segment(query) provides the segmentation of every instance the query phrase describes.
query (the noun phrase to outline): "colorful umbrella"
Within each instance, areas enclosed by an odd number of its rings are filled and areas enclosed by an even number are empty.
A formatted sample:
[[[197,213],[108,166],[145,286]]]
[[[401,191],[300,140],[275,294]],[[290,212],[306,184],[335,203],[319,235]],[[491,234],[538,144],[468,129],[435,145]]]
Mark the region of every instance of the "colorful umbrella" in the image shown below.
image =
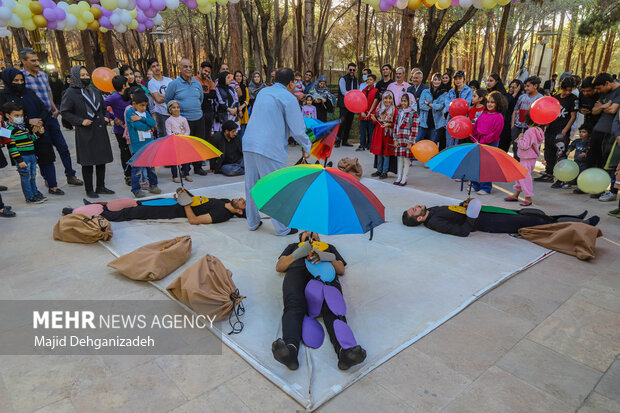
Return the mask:
[[[222,152],[209,143],[196,137],[183,135],[173,135],[162,138],[156,139],[138,150],[127,163],[136,167],[148,167],[180,165],[193,162],[197,162],[221,156]]]
[[[280,169],[260,179],[252,189],[251,194],[259,210],[290,227],[311,231],[326,235],[365,233],[385,222],[385,207],[370,190],[349,174],[334,168],[317,165],[297,165]]]
[[[434,171],[448,176],[452,178],[480,182],[510,182],[524,178],[527,173],[526,169],[510,155],[495,147],[477,143],[455,145],[442,151],[427,162],[427,166]]]
[[[311,150],[311,155],[320,160],[324,160],[327,164],[327,159],[331,154],[332,149],[335,143],[340,123],[340,120],[333,121],[325,123],[319,120],[308,118],[304,118],[307,130],[308,137],[313,144]]]

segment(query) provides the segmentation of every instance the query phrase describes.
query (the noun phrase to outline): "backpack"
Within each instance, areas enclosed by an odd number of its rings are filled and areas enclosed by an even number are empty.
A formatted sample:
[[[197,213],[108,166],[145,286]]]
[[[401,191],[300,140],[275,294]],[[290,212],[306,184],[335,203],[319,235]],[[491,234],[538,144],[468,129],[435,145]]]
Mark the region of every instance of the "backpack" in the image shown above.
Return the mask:
[[[53,238],[60,241],[76,243],[94,243],[100,240],[106,241],[112,238],[113,234],[110,222],[100,215],[95,215],[89,216],[77,213],[74,213],[61,217],[53,228]]]

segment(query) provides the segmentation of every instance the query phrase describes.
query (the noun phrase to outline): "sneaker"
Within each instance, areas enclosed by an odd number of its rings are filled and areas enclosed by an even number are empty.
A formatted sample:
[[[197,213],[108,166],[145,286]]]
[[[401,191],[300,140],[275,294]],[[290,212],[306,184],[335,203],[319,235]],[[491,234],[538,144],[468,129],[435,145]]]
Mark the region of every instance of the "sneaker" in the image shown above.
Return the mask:
[[[115,194],[115,192],[105,187],[101,187],[103,188],[97,188],[96,191],[97,194],[106,194],[108,195]]]
[[[161,194],[161,189],[156,186],[152,186],[149,188],[149,192],[155,194]]]
[[[608,202],[615,201],[617,198],[617,194],[615,194],[609,191],[606,192],[597,199],[601,202]]]
[[[82,186],[84,182],[75,176],[73,176],[68,178],[67,177],[67,182],[69,185],[78,186]]]
[[[15,217],[16,215],[16,213],[12,211],[11,211],[10,207],[9,207],[5,205],[3,209],[0,212],[0,217],[8,217],[6,218]]]
[[[388,178],[388,174],[386,173],[381,173],[379,177],[379,179],[386,179]]]
[[[37,196],[35,195],[30,201],[31,203],[40,204],[45,202],[49,199],[43,196]]]
[[[125,183],[127,186],[131,186],[131,177],[125,177],[124,179]]]
[[[490,192],[484,191],[485,190],[480,190],[476,192],[479,195],[490,195]]]
[[[179,177],[175,177],[171,179],[173,180],[172,181],[175,183],[180,183],[180,179]]]
[[[620,207],[608,212],[608,215],[618,218],[620,218]]]
[[[562,189],[570,189],[571,187],[571,185],[569,184],[564,184],[563,186],[562,184]]]
[[[140,190],[137,191],[133,193],[133,196],[137,198],[143,198],[148,195],[147,194],[147,193],[140,189]]]
[[[377,171],[373,173],[372,172],[371,177],[378,177],[382,174],[378,171]]]
[[[563,185],[561,181],[557,181],[553,183],[550,187],[554,189],[558,189],[562,188],[562,184]]]
[[[0,192],[3,191],[7,191],[8,189],[8,187],[1,185],[0,186]]]
[[[354,151],[361,152],[359,151],[363,151],[366,149],[364,148],[360,146],[361,147],[359,147]]]
[[[573,193],[576,194],[585,194],[585,192],[584,192],[578,188],[577,188],[573,190]]]
[[[65,195],[64,191],[63,191],[59,188],[54,189],[56,190],[50,189],[49,188],[48,193],[54,195]]]
[[[99,198],[99,196],[96,192],[92,191],[88,191],[86,194],[88,198]]]
[[[188,182],[193,182],[193,178],[192,180],[191,176],[187,176],[183,177],[184,180]]]
[[[600,192],[602,193],[594,194],[590,194],[590,198],[594,199],[598,199],[601,195],[603,195],[604,192]]]

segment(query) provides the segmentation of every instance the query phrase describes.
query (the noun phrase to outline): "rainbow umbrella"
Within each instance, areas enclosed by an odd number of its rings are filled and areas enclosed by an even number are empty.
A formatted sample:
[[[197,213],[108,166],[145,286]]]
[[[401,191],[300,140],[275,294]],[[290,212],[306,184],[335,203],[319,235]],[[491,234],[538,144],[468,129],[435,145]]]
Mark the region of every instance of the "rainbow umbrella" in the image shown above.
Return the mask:
[[[510,182],[524,178],[527,174],[527,170],[511,156],[496,147],[477,143],[455,145],[443,150],[428,161],[426,165],[432,170],[452,178],[480,182]]]
[[[251,194],[259,210],[290,227],[311,231],[326,235],[366,233],[371,230],[371,239],[373,228],[385,222],[385,207],[371,191],[351,175],[332,167],[326,167],[316,165],[298,165],[280,169],[260,179],[252,189]]]
[[[138,150],[131,158],[128,162],[131,166],[140,167],[148,167],[180,165],[193,162],[197,162],[221,156],[222,152],[211,144],[199,138],[185,135],[175,135],[173,134],[166,137],[157,139],[151,142]]]

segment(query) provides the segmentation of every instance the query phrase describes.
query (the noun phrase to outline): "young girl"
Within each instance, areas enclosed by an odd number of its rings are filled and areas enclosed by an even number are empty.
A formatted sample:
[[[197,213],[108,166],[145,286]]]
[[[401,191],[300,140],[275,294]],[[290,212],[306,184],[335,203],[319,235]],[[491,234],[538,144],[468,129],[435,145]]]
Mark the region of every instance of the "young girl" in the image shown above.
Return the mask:
[[[534,168],[536,160],[540,153],[540,146],[544,139],[544,133],[541,127],[533,122],[529,116],[529,113],[525,113],[524,119],[528,126],[528,128],[525,132],[520,134],[516,140],[520,162],[528,171],[525,178],[517,181],[514,186],[515,193],[503,200],[510,202],[518,202],[518,197],[522,190],[525,197],[524,201],[519,204],[522,206],[529,206],[532,204],[533,188],[533,183],[531,174]]]
[[[308,118],[317,119],[317,115],[316,108],[313,104],[313,100],[311,96],[307,95],[305,99],[305,103],[303,107],[302,108],[302,113],[304,118]]]
[[[387,173],[389,169],[390,159],[395,153],[394,149],[393,130],[397,112],[394,102],[394,94],[390,91],[385,91],[383,95],[382,100],[379,104],[374,114],[370,116],[375,125],[372,138],[370,151],[376,156],[376,163],[377,171],[370,175],[382,179],[387,179]]]
[[[507,102],[504,96],[499,92],[493,91],[486,100],[486,111],[481,111],[477,121],[475,122],[471,140],[475,142],[491,146],[497,147],[499,143],[501,134],[504,126],[504,121],[503,112],[506,110]],[[490,194],[492,187],[492,182],[472,182],[473,189],[480,195],[486,195]],[[477,91],[482,93],[482,90]],[[474,91],[474,96],[477,94]]]
[[[468,118],[471,120],[472,124],[475,124],[478,118],[484,111],[486,107],[487,101],[487,96],[488,92],[483,89],[476,89],[472,95],[471,106],[468,113]]]
[[[393,185],[406,186],[409,169],[409,159],[413,158],[411,147],[417,136],[419,124],[418,115],[414,110],[415,100],[414,96],[410,93],[406,93],[402,95],[394,130],[394,138],[395,154],[397,157],[397,177]]]
[[[176,134],[179,135],[188,135],[190,131],[187,119],[180,115],[180,106],[178,102],[172,99],[168,104],[167,107],[170,117],[165,122],[166,131],[168,135]],[[185,164],[181,166],[181,172],[183,179],[189,182],[194,180],[189,176],[190,164]],[[171,167],[172,178],[173,182],[177,183],[181,182],[178,176],[178,169],[176,165]]]

